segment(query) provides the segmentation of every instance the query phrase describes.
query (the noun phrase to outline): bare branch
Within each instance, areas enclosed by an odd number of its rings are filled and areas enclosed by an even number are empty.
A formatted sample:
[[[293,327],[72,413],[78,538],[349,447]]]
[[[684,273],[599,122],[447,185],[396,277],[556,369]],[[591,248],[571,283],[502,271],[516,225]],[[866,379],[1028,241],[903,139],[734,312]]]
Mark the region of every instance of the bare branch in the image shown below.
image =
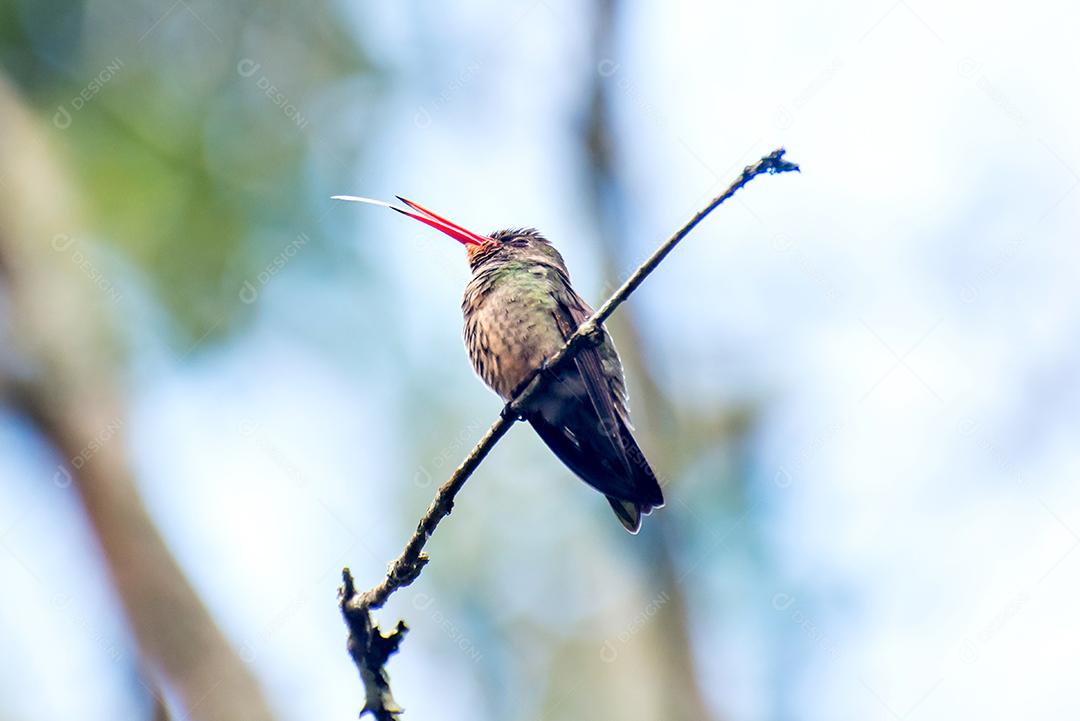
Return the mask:
[[[348,647],[364,681],[367,699],[363,712],[370,712],[380,721],[394,721],[402,711],[393,701],[384,665],[388,656],[395,652],[407,628],[402,621],[390,636],[383,636],[370,616],[370,610],[382,607],[394,591],[409,585],[419,576],[429,559],[422,551],[440,521],[451,513],[455,496],[495,445],[521,416],[521,411],[543,386],[545,375],[567,362],[582,348],[601,341],[601,326],[659,265],[678,243],[708,215],[758,175],[799,171],[798,165],[784,159],[785,149],[779,148],[743,170],[741,175],[722,193],[713,199],[661,245],[635,271],[567,341],[542,367],[533,371],[514,398],[506,404],[501,414],[449,478],[439,489],[402,552],[389,566],[386,577],[380,584],[363,593],[357,592],[347,568],[343,572],[344,583],[339,592],[340,606],[349,629]]]
[[[366,607],[350,602],[357,597],[353,578],[349,569],[345,568],[342,573],[343,584],[339,592],[339,604],[350,631],[348,645],[348,650],[360,672],[365,688],[366,695],[365,706],[360,713],[369,712],[379,721],[393,721],[402,710],[393,699],[385,666],[389,657],[396,652],[408,628],[403,621],[399,621],[395,630],[385,637],[374,623]]]

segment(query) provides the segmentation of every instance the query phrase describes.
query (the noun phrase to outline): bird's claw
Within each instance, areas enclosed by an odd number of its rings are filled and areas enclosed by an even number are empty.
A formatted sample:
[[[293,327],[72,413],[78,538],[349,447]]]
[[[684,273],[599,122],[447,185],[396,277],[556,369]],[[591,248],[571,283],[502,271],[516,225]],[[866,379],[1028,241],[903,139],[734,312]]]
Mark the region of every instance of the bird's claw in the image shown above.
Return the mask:
[[[524,414],[514,408],[514,402],[512,401],[504,405],[504,406],[499,415],[506,421],[513,423],[524,419]],[[515,399],[518,393],[515,393],[514,395]]]
[[[603,343],[605,338],[602,326],[595,324],[590,324],[586,327],[580,328],[584,343],[593,347],[598,347]]]
[[[542,384],[551,384],[560,380],[555,368],[549,359],[544,359],[537,368],[535,375],[536,378],[539,378]]]
[[[519,396],[524,393],[534,380],[539,378],[546,381],[557,380],[555,373],[548,359],[544,359],[536,369],[515,388],[511,394],[511,401],[505,404],[499,415],[504,419],[512,422],[525,419],[525,415],[523,411],[513,408]]]

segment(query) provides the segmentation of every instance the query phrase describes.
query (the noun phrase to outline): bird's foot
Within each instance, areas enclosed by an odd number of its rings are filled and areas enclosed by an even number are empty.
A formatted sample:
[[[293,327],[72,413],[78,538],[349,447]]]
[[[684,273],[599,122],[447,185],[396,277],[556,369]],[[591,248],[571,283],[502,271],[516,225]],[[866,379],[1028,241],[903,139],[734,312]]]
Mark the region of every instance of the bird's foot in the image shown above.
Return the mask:
[[[546,358],[540,365],[514,388],[511,394],[511,398],[516,398],[524,392],[535,379],[539,378],[543,381],[550,381],[556,378],[555,374]]]
[[[538,367],[536,372],[535,377],[540,379],[541,384],[551,384],[559,381],[559,377],[549,359],[544,359]]]
[[[512,402],[505,404],[499,415],[506,421],[513,423],[524,419],[524,415],[519,411],[514,409],[514,403]],[[513,395],[516,397],[517,393]]]
[[[601,345],[605,339],[605,332],[602,327],[594,323],[588,323],[578,329],[583,338],[583,343],[588,346],[597,347]]]
[[[516,407],[517,399],[527,390],[534,380],[539,380],[541,385],[556,381],[559,378],[546,358],[540,365],[514,388],[510,396],[511,400],[505,405],[500,414],[504,419],[512,421],[523,420],[525,416],[525,412]]]

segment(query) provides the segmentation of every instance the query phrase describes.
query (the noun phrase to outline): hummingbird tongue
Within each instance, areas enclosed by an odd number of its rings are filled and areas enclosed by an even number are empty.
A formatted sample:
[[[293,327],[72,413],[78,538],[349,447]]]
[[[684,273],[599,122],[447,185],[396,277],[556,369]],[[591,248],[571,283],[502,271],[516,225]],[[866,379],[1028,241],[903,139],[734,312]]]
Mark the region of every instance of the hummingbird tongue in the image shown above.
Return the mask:
[[[464,245],[482,245],[490,239],[466,229],[430,211],[415,203],[400,196],[395,196],[412,210],[401,208],[389,203],[373,199],[356,196],[336,195],[332,199],[364,203],[386,207],[426,224],[453,238]]]

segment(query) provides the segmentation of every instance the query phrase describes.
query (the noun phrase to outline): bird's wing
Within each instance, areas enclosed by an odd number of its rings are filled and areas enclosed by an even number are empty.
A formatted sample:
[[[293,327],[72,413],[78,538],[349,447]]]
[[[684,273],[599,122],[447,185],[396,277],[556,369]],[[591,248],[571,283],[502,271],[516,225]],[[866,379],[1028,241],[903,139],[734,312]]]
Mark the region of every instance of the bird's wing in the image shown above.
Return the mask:
[[[581,376],[600,423],[600,428],[607,436],[628,476],[632,474],[622,437],[619,408],[616,404],[615,390],[604,372],[603,360],[597,346],[579,350],[574,357],[575,364]],[[567,284],[558,295],[554,315],[564,339],[568,339],[593,313],[584,300]]]

